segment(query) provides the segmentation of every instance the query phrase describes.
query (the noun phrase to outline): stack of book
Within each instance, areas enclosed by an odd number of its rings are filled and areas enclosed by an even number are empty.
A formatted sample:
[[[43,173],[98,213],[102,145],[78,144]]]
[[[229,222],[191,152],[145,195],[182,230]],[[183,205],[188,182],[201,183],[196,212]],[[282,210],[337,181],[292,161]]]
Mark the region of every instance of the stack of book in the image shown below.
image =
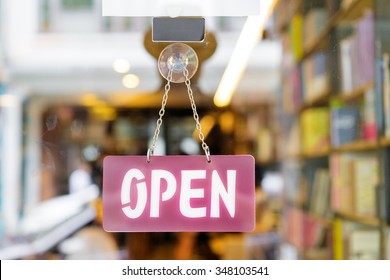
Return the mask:
[[[287,111],[285,112],[296,113],[303,104],[303,99],[301,87],[301,68],[299,64],[292,68],[291,72],[285,79],[283,96],[284,100],[284,107]]]
[[[307,154],[318,153],[324,153],[329,151],[330,143],[329,111],[329,108],[325,107],[320,107],[316,108],[311,108],[304,111],[301,115],[301,122],[302,144],[302,149],[303,153]]]
[[[304,39],[304,45],[305,49],[310,48],[317,39],[320,33],[326,25],[326,24],[328,20],[328,14],[326,8],[322,7],[323,8],[319,7],[320,8],[315,8],[310,10],[306,15],[304,19],[304,29],[303,33]]]
[[[360,108],[356,106],[350,106],[346,107],[334,108],[331,111],[331,141],[332,147],[338,147],[345,144],[357,141],[360,137],[360,126],[359,128],[360,120]]]
[[[298,14],[293,17],[293,18],[290,25],[290,32],[291,47],[292,51],[295,61],[299,61],[303,56],[304,49],[303,48],[303,16],[299,14]]]
[[[377,138],[376,112],[375,97],[375,93],[373,88],[369,88],[364,94],[362,100],[359,104],[355,104],[340,106],[333,106],[331,110],[331,141],[332,147],[338,147],[349,143],[361,141],[368,142],[374,142]]]
[[[287,217],[287,224],[285,232],[285,235],[288,242],[293,245],[300,250],[306,250],[318,247],[323,239],[324,235],[324,229],[319,221],[311,217],[306,213],[302,210],[296,208],[292,208],[288,210]]]
[[[379,182],[379,165],[377,157],[372,154],[336,154],[331,156],[331,175],[332,179],[331,194],[331,201],[332,209],[337,212],[348,213],[352,213],[361,216],[373,217],[377,215],[377,209],[376,192]]]
[[[369,82],[372,82],[374,78],[374,68],[375,64],[374,59],[374,17],[372,11],[367,11],[365,16],[357,22],[354,34],[341,40],[339,47],[340,59],[341,87],[340,91],[344,94],[348,94],[357,88]]]
[[[323,52],[319,52],[304,60],[303,64],[303,89],[304,99],[306,102],[310,102],[315,99],[319,96],[325,93],[329,90],[329,84],[328,57],[327,53]]]
[[[376,260],[380,258],[380,234],[379,229],[372,228],[344,220],[336,219],[334,226],[333,246],[334,255],[334,259],[366,260]]]
[[[314,175],[314,180],[312,186],[310,202],[310,212],[314,214],[319,217],[323,217],[327,216],[329,210],[330,200],[330,186],[331,182],[330,181],[329,170],[324,168],[317,168]]]
[[[389,53],[385,53],[382,55],[382,59],[380,63],[380,75],[379,80],[381,84],[380,89],[383,101],[383,105],[384,125],[384,134],[386,138],[390,137],[390,57]]]

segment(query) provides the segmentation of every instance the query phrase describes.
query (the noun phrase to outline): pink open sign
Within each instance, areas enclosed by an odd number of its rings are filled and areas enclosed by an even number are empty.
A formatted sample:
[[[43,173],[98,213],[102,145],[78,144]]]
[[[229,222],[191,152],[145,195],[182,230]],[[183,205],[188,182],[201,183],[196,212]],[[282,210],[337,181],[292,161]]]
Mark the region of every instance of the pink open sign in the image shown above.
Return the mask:
[[[226,156],[211,156],[211,163],[207,162],[206,156],[153,156],[148,164],[145,156],[109,156],[104,159],[103,174],[103,226],[106,231],[119,232],[163,232],[192,231],[199,232],[208,231],[243,232],[253,231],[255,225],[254,168],[254,158],[248,155]]]

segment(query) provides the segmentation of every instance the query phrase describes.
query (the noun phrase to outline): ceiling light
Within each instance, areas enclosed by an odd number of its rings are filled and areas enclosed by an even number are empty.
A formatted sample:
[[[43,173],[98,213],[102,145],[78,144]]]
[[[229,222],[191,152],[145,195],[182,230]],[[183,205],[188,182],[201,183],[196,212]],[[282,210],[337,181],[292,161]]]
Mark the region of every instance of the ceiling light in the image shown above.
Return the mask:
[[[248,62],[251,52],[261,38],[264,28],[265,23],[272,12],[278,0],[264,0],[260,2],[260,14],[257,16],[249,16],[246,21],[236,45],[222,78],[215,95],[214,100],[215,106],[222,107],[229,105],[229,104],[242,76]]]
[[[113,63],[112,68],[113,66],[114,71],[115,71],[122,74],[127,73],[130,69],[130,63],[125,59],[116,59]]]
[[[124,76],[122,80],[122,83],[124,87],[131,89],[138,87],[138,86],[140,82],[139,77],[133,74],[128,74]]]

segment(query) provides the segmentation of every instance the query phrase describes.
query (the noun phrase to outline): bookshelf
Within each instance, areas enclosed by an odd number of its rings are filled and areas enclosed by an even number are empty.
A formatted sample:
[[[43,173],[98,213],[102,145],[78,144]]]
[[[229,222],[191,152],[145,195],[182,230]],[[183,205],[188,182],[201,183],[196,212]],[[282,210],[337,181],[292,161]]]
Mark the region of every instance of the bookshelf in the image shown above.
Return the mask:
[[[289,24],[296,13],[301,10],[302,6],[302,0],[297,0],[292,2],[292,7],[290,6],[287,8],[282,5],[278,5],[276,8],[276,20],[277,28],[280,32],[284,32],[288,30]]]
[[[332,152],[336,153],[355,152],[362,152],[367,151],[374,150],[378,148],[378,146],[377,142],[369,141],[357,141],[355,142],[354,142],[342,145],[336,148],[332,149]]]
[[[382,137],[380,141],[381,145],[381,146],[385,147],[390,146],[390,138],[384,137],[383,138]]]
[[[298,110],[298,112],[302,112],[306,109],[310,108],[311,107],[325,105],[329,102],[329,99],[331,95],[331,90],[328,88],[326,88],[326,89],[322,91],[316,96],[315,97],[305,101]]]
[[[368,90],[373,88],[374,86],[374,81],[370,81],[365,84],[349,92],[345,92],[338,94],[340,100],[344,102],[349,102],[363,97],[363,96]]]
[[[351,213],[336,211],[335,214],[335,216],[337,216],[343,219],[358,223],[371,226],[373,227],[377,227],[379,228],[381,223],[380,219],[373,217],[362,216]]]
[[[332,224],[332,219],[330,218],[321,216],[317,214],[309,213],[309,215],[311,218],[316,220],[322,224],[326,227],[330,227]]]
[[[296,237],[288,242],[295,246],[303,259],[322,259],[327,256],[334,259],[365,258],[384,259],[389,255],[388,226],[390,222],[390,176],[387,171],[390,166],[390,41],[387,35],[390,31],[390,9],[384,0],[354,0],[350,1],[322,0],[304,0],[292,8],[288,17],[283,17],[291,23],[282,22],[277,25],[283,44],[283,62],[281,99],[283,103],[284,114],[281,119],[284,143],[288,163],[282,164],[290,205],[285,208],[286,219],[291,224],[300,221],[298,226],[290,225],[293,236],[308,229],[311,220],[318,224],[325,238],[314,246],[304,246],[304,241]],[[355,241],[360,239],[371,241],[373,248],[359,247]],[[289,1],[281,0],[277,11],[289,8]],[[303,206],[296,209],[293,196],[295,192],[295,200]],[[294,149],[290,148],[290,141],[295,141]],[[291,135],[299,135],[299,140],[293,139]],[[324,196],[326,201],[322,203],[319,197]],[[286,236],[290,234],[287,228]],[[348,242],[342,236],[347,236]]]
[[[330,18],[328,22],[320,33],[316,39],[311,45],[304,49],[303,58],[304,59],[308,57],[314,53],[320,50],[324,49],[328,47],[330,33],[331,33],[333,29],[343,22],[348,21],[352,21],[360,18],[362,14],[365,9],[373,7],[373,0],[356,0],[351,2],[348,6],[344,7],[340,7],[338,11]]]
[[[327,157],[330,153],[330,148],[328,147],[324,148],[326,149],[315,151],[304,153],[301,156],[301,158],[305,159],[318,158],[323,157]]]

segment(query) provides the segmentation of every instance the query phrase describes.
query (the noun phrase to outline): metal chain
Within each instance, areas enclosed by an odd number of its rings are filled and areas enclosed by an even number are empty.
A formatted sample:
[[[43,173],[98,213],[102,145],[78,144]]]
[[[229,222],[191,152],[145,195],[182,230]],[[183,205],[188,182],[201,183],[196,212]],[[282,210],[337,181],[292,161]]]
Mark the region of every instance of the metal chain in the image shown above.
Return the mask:
[[[157,140],[160,132],[161,126],[163,122],[163,117],[165,113],[165,108],[168,100],[168,96],[170,89],[170,84],[172,80],[172,71],[169,71],[168,74],[167,78],[167,82],[165,86],[165,90],[162,102],[162,106],[159,112],[159,118],[157,121],[157,125],[154,134],[151,146],[150,147],[147,152],[147,161],[149,164],[150,160],[150,156],[152,156],[156,147]]]
[[[193,92],[191,88],[191,83],[189,77],[189,73],[187,69],[188,68],[183,68],[183,73],[185,77],[185,83],[187,87],[188,95],[191,103],[191,107],[193,111],[193,116],[196,123],[196,128],[198,131],[199,139],[201,140],[202,144],[202,148],[204,151],[208,162],[211,162],[210,155],[210,151],[208,146],[205,142],[205,137],[202,131],[201,123],[200,122],[199,117],[196,106],[195,101],[193,96]]]
[[[208,162],[211,162],[210,155],[210,151],[208,146],[205,142],[205,137],[203,133],[196,107],[195,101],[193,96],[193,92],[191,88],[191,83],[189,78],[189,74],[188,70],[184,67],[183,72],[185,79],[185,83],[187,87],[188,95],[191,103],[191,107],[193,111],[193,116],[196,123],[196,128],[199,133],[199,138],[202,143],[202,148],[204,151]],[[157,140],[160,132],[164,114],[165,114],[165,108],[168,100],[168,96],[170,89],[170,84],[172,80],[172,71],[169,71],[167,78],[167,83],[165,86],[165,90],[162,102],[162,106],[159,112],[159,118],[157,121],[157,125],[154,134],[151,146],[150,147],[147,152],[147,161],[148,163],[152,160],[150,158],[153,154],[156,147]]]

